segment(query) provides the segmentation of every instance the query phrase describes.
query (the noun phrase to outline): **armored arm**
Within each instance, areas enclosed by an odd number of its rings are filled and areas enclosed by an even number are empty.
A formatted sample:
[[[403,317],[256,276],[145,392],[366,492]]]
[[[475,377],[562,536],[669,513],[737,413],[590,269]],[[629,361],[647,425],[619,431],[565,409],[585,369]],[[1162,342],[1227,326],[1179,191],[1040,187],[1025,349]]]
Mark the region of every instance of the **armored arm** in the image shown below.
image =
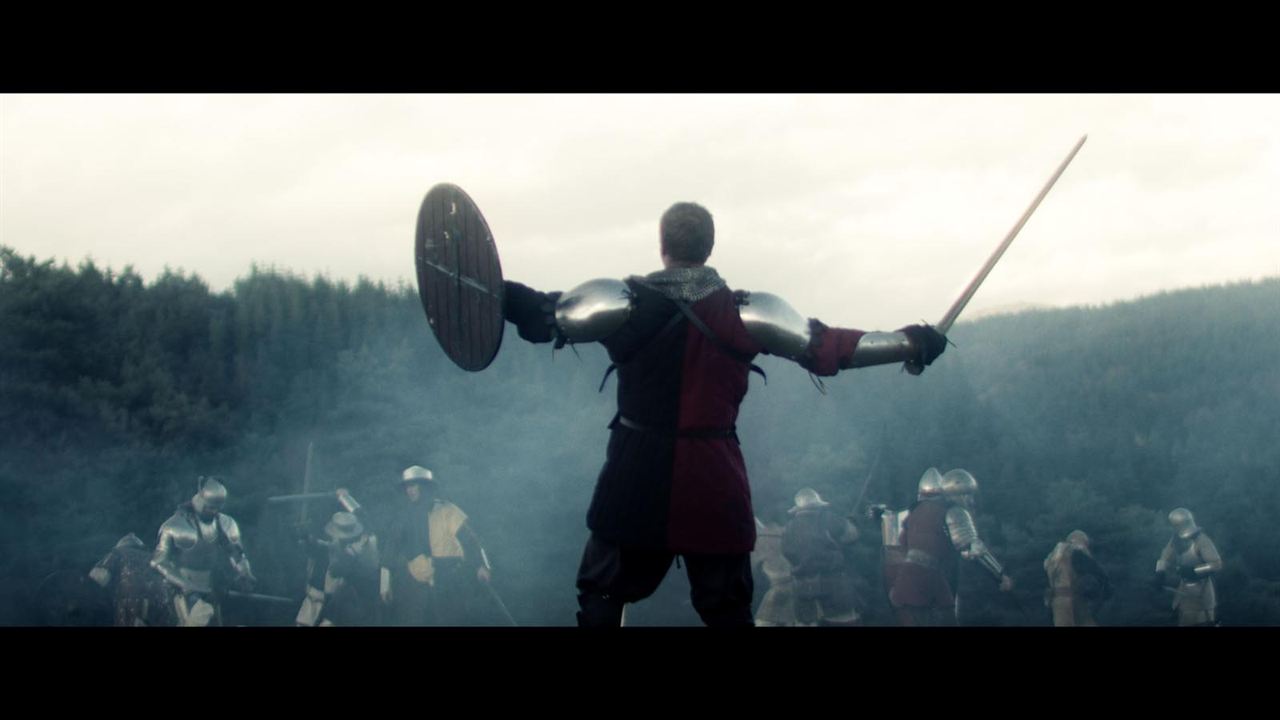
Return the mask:
[[[884,546],[896,546],[900,544],[903,526],[909,511],[905,510],[895,512],[884,504],[872,506],[873,510],[869,513],[874,520],[878,520],[881,531],[881,541]]]
[[[325,595],[322,590],[308,584],[305,596],[295,619],[296,625],[312,627],[316,626],[324,605]]]
[[[229,559],[231,566],[241,580],[250,583],[256,582],[251,569],[249,561],[243,547],[241,534],[237,523],[231,516],[220,513],[217,519],[223,534],[227,541]]]
[[[362,507],[348,491],[344,488],[339,488],[335,494],[337,500],[346,512],[356,514]]]
[[[831,328],[815,319],[806,320],[785,301],[769,293],[740,293],[740,315],[749,334],[769,353],[790,359],[818,375],[831,376],[840,370],[899,362],[905,362],[909,369],[928,365],[945,350],[946,338],[928,325],[908,326],[893,332],[868,332],[851,329]]]
[[[199,539],[194,528],[190,528],[178,518],[174,517],[166,521],[159,530],[157,542],[150,564],[169,583],[188,593],[191,589],[189,583],[179,573],[175,564],[175,554],[179,544],[191,547]]]
[[[996,579],[1001,580],[1004,574],[1002,566],[979,537],[972,516],[967,509],[959,506],[953,506],[947,510],[945,518],[947,530],[953,545],[966,560],[975,560]]]
[[[1172,540],[1170,540],[1166,545],[1156,563],[1155,570],[1156,574],[1167,574],[1174,570],[1176,566],[1176,556]]]
[[[1202,533],[1195,538],[1195,547],[1201,563],[1194,567],[1194,574],[1201,578],[1222,571],[1223,563],[1214,543],[1206,534]]]
[[[90,571],[88,575],[94,582],[104,588],[108,587],[113,576],[111,568],[113,557],[117,556],[117,550],[114,549],[101,559]]]

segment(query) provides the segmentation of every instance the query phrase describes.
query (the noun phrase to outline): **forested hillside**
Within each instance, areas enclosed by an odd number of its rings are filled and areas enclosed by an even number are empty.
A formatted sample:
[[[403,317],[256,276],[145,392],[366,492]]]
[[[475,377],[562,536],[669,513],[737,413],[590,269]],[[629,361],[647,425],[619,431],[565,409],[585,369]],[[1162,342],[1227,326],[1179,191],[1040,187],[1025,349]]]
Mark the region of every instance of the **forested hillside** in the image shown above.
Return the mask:
[[[301,565],[290,535],[298,509],[266,505],[267,496],[300,492],[309,444],[312,448],[312,490],[346,487],[368,508],[375,525],[392,502],[399,471],[411,463],[431,467],[482,536],[495,566],[494,583],[521,624],[571,624],[575,608],[573,578],[585,535],[584,517],[612,418],[614,382],[596,392],[608,360],[596,345],[559,350],[522,343],[510,327],[495,363],[482,373],[464,373],[445,358],[427,326],[414,287],[299,278],[282,269],[253,268],[228,291],[213,293],[198,276],[170,272],[149,283],[129,269],[116,271],[85,262],[75,269],[0,248],[0,546],[0,623],[22,623],[41,579],[60,569],[87,569],[129,530],[152,543],[157,526],[194,491],[198,474],[223,477],[264,592],[301,597]],[[885,366],[827,378],[823,395],[804,371],[785,361],[763,357],[768,385],[753,376],[739,427],[760,517],[781,521],[795,491],[807,485],[847,509],[870,474],[869,501],[906,506],[925,467],[967,468],[982,484],[978,527],[1018,584],[1012,597],[1001,596],[981,573],[967,573],[966,622],[997,625],[1045,624],[1043,558],[1069,530],[1085,529],[1118,591],[1097,615],[1102,624],[1169,625],[1168,594],[1150,586],[1153,565],[1170,532],[1163,517],[1175,506],[1189,507],[1227,560],[1218,586],[1223,624],[1280,624],[1280,452],[1274,438],[1280,423],[1280,278],[1263,282],[1178,291],[1104,307],[1035,311],[957,324],[947,352],[919,378]],[[697,623],[674,574],[666,589],[628,615],[628,623]],[[876,530],[864,521],[860,554],[872,622],[888,620],[877,608]]]

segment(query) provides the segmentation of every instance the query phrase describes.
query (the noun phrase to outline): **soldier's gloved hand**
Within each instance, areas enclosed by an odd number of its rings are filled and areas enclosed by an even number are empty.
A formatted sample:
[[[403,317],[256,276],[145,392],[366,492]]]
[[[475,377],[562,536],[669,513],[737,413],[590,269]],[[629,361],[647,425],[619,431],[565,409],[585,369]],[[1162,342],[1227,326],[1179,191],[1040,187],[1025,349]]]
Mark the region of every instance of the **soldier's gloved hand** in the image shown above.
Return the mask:
[[[1012,578],[1006,575],[1002,575],[999,588],[1003,592],[1009,592],[1013,588],[1014,584]]]
[[[929,365],[946,350],[947,338],[930,325],[926,324],[917,324],[897,329],[906,335],[916,353],[915,357],[907,361],[904,366],[910,374],[917,375],[923,372],[924,367]]]
[[[886,504],[873,504],[868,506],[867,511],[867,517],[874,521],[878,521],[883,514],[889,510]]]
[[[238,591],[247,593],[252,591],[258,580],[250,573],[246,574],[238,575],[235,581],[236,588]]]
[[[1201,576],[1197,574],[1194,567],[1190,566],[1185,566],[1180,568],[1179,574],[1184,581],[1193,582],[1200,580]]]
[[[555,305],[561,294],[560,292],[542,293],[520,283],[512,281],[504,281],[503,315],[505,319],[515,324],[520,337],[530,342],[547,342],[557,338],[554,316]]]
[[[491,571],[487,568],[482,566],[477,569],[477,579],[484,584],[488,584],[491,579]]]
[[[110,584],[111,573],[105,568],[96,565],[89,573],[89,578],[102,587],[106,588]]]

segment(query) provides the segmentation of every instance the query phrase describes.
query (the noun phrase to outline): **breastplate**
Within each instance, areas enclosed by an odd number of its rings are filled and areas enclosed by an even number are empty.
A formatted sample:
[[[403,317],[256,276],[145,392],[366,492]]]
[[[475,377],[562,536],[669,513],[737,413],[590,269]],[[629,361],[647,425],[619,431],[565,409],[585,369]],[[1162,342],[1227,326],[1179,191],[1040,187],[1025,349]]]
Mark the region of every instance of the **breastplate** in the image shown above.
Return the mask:
[[[1188,544],[1187,548],[1178,555],[1178,562],[1180,567],[1195,567],[1202,563],[1194,541],[1194,540]]]
[[[220,554],[217,542],[218,536],[217,520],[206,523],[197,519],[195,523],[198,535],[198,540],[194,546],[185,550],[181,550],[176,559],[176,565],[182,569],[198,571],[205,571],[212,570],[216,565]]]

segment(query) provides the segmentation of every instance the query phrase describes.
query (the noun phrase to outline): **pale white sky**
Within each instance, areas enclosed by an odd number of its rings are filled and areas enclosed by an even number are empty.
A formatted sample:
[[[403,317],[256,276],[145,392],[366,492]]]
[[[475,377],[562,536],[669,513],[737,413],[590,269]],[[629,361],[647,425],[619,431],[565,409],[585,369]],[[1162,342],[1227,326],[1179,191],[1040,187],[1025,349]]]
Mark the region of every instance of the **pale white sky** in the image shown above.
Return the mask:
[[[938,320],[1082,134],[1090,138],[976,296],[961,320],[1003,306],[1098,304],[1171,289],[1280,275],[1280,95],[5,95],[0,97],[0,242],[27,256],[134,268],[150,281],[166,266],[198,273],[216,289],[226,288],[255,261],[303,274],[413,282],[412,238],[420,199],[436,182],[458,183],[476,200],[494,232],[506,277],[548,290],[658,269],[657,218],[675,200],[707,205],[717,223],[717,244],[711,262],[734,287],[778,293],[804,314],[832,324],[872,329]]]

